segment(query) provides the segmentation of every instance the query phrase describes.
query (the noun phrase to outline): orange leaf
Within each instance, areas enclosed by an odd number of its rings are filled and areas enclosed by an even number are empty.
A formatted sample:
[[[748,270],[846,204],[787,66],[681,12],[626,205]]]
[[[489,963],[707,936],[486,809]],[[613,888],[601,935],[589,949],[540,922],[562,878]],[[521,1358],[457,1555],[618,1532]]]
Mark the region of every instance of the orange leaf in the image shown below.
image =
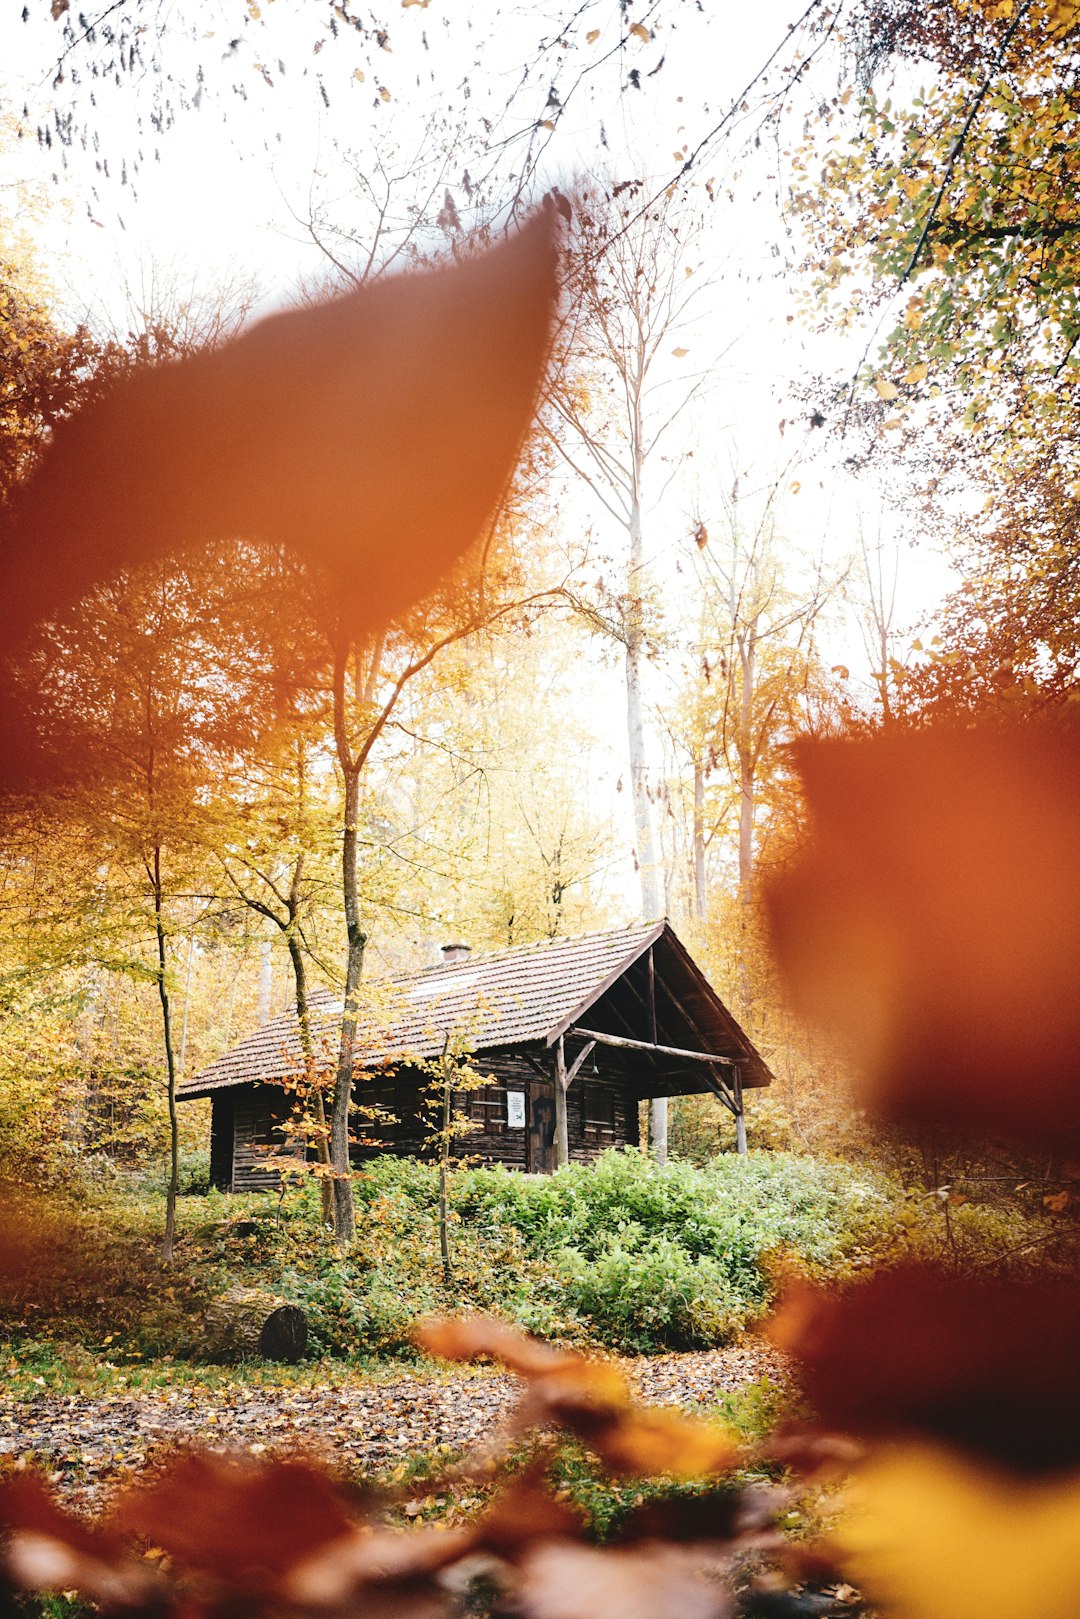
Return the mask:
[[[529,1336],[490,1317],[471,1316],[456,1318],[434,1317],[423,1320],[416,1325],[413,1333],[418,1344],[432,1354],[454,1360],[469,1360],[483,1356],[495,1359],[524,1376],[543,1374],[569,1362],[588,1364],[582,1357],[566,1355],[539,1339]]]
[[[526,1379],[529,1388],[512,1424],[516,1432],[530,1426],[555,1424],[579,1436],[614,1471],[644,1474],[666,1472],[693,1477],[729,1466],[736,1454],[731,1435],[714,1424],[694,1421],[664,1410],[635,1405],[625,1378],[615,1366],[557,1350],[487,1317],[426,1321],[416,1330],[417,1341],[431,1352],[458,1360],[490,1355]]]
[[[174,1462],[157,1482],[132,1487],[115,1505],[110,1520],[122,1533],[141,1537],[165,1549],[179,1564],[214,1576],[248,1595],[280,1591],[287,1576],[319,1551],[355,1534],[356,1519],[346,1512],[338,1490],[326,1475],[303,1463],[294,1461],[263,1465],[193,1453]]]
[[[727,1469],[737,1461],[738,1450],[729,1431],[717,1424],[685,1417],[665,1409],[641,1407],[608,1424],[590,1440],[602,1459],[613,1471],[646,1476],[664,1474],[682,1478],[698,1477]]]
[[[0,1530],[6,1543],[0,1561],[19,1590],[75,1591],[108,1607],[164,1608],[162,1587],[156,1575],[144,1565],[133,1560],[118,1537],[106,1531],[91,1529],[57,1506],[43,1482],[36,1474],[11,1475],[0,1484]]]

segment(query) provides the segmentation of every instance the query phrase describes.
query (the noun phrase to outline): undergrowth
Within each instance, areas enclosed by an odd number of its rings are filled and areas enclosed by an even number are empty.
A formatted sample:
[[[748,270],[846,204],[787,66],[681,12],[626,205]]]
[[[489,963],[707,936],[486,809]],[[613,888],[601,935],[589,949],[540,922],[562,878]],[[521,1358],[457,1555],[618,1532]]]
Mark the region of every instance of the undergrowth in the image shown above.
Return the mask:
[[[451,1209],[452,1278],[446,1282],[439,1257],[436,1171],[414,1160],[377,1160],[355,1182],[360,1241],[344,1259],[319,1221],[316,1187],[291,1188],[282,1197],[189,1195],[181,1199],[176,1263],[166,1272],[159,1262],[161,1202],[146,1185],[121,1179],[88,1197],[33,1206],[19,1233],[23,1261],[3,1313],[0,1361],[21,1394],[74,1387],[153,1387],[226,1375],[205,1364],[200,1324],[209,1299],[235,1283],[264,1286],[304,1308],[309,1324],[309,1361],[300,1369],[245,1367],[244,1379],[333,1381],[347,1369],[415,1356],[409,1331],[417,1316],[432,1312],[488,1311],[562,1343],[634,1353],[718,1346],[730,1340],[769,1308],[779,1269],[840,1281],[895,1257],[964,1256],[976,1266],[1044,1242],[1038,1223],[1015,1212],[971,1203],[948,1211],[947,1229],[934,1194],[904,1187],[896,1177],[840,1162],[783,1154],[725,1155],[704,1168],[676,1162],[661,1169],[631,1150],[536,1178],[488,1168],[454,1170]]]

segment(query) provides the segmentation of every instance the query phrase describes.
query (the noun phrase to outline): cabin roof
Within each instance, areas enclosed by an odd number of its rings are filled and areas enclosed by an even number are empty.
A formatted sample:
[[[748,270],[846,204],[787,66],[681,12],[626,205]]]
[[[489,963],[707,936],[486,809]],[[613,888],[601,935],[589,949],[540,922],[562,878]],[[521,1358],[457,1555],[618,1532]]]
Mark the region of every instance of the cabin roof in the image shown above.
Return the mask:
[[[648,1041],[644,972],[650,946],[655,950],[656,1041],[740,1061],[744,1086],[766,1086],[772,1078],[763,1060],[667,924],[662,921],[467,956],[412,974],[363,985],[356,1053],[362,1067],[437,1057],[449,1036],[476,1053],[523,1046],[550,1047],[581,1020],[608,1033]],[[299,1076],[303,1067],[294,1007],[253,1032],[178,1089],[178,1096],[191,1098],[248,1082],[278,1082]],[[308,997],[318,1066],[322,1072],[334,1060],[343,1007],[341,999],[323,990]],[[705,1091],[704,1065],[681,1064],[687,1083],[661,1086],[660,1092]]]

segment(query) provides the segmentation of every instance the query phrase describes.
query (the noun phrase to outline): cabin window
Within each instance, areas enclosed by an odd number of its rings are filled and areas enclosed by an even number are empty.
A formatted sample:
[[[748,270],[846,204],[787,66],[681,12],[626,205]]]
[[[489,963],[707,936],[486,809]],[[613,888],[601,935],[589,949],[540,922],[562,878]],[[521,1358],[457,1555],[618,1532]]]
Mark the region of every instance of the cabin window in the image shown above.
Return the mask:
[[[499,1085],[485,1085],[465,1093],[468,1117],[479,1125],[481,1131],[489,1134],[502,1133],[506,1126],[506,1094]]]
[[[615,1127],[615,1091],[603,1086],[588,1084],[584,1087],[583,1106],[585,1128],[597,1131],[613,1131]]]

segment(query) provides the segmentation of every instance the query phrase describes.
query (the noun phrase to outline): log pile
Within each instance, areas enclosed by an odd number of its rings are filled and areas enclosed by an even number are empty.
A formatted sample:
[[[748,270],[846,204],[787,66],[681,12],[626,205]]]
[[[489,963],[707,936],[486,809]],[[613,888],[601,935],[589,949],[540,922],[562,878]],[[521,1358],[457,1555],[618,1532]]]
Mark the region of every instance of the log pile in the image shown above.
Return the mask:
[[[235,1287],[211,1303],[206,1313],[204,1324],[204,1341],[207,1354],[212,1360],[227,1361],[257,1356],[267,1359],[296,1363],[303,1357],[307,1342],[307,1322],[302,1310],[279,1296],[257,1288]]]

